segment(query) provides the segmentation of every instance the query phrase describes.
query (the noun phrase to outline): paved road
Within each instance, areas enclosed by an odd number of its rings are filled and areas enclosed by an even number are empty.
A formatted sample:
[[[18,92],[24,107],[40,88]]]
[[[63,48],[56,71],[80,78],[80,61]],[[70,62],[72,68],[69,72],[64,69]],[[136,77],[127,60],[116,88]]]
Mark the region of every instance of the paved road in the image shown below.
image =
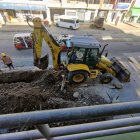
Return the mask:
[[[103,42],[100,44],[104,45],[107,43],[110,45],[106,48],[109,50],[109,56],[121,56],[125,53],[138,52],[140,52],[140,39],[139,41],[140,30],[134,30],[134,32],[137,32],[137,36],[135,36],[131,34],[127,34],[125,33],[121,30],[110,26],[106,26],[106,30],[105,31],[99,30],[91,29],[86,26],[84,26],[78,30],[72,30],[56,27],[52,26],[54,27],[49,28],[49,31],[54,35],[64,34],[83,35],[93,35],[101,42]],[[11,25],[7,25],[9,26],[2,26],[4,27],[0,29],[0,53],[3,52],[4,52],[10,55],[10,56],[18,61],[17,63],[18,67],[20,65],[32,65],[32,61],[33,59],[32,54],[32,50],[31,49],[25,50],[20,50],[20,51],[15,49],[13,43],[13,38],[14,34],[21,32],[30,32],[33,30],[30,28],[31,27],[19,25],[21,26],[15,25],[17,26]],[[43,48],[43,52],[44,54],[50,51],[49,50],[48,48],[47,48],[45,43],[44,42]],[[130,30],[126,30],[126,31],[130,33]],[[16,59],[17,57],[18,59],[18,60]],[[104,40],[107,39],[109,40]]]

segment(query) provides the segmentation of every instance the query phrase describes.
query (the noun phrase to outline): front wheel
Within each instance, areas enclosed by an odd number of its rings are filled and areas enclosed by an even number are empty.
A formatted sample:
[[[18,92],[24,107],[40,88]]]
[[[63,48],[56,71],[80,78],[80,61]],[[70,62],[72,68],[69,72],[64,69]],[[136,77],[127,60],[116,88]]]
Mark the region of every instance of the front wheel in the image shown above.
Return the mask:
[[[73,30],[73,27],[72,26],[68,27],[72,30]]]
[[[102,76],[101,74],[100,81],[103,85],[104,84],[110,83],[113,79],[112,75],[109,73],[104,73]]]
[[[58,23],[56,23],[56,26],[59,27]]]
[[[72,71],[74,72],[70,72],[69,71],[68,76],[69,83],[74,83],[78,84],[83,82],[87,80],[88,76],[88,73],[85,71]]]

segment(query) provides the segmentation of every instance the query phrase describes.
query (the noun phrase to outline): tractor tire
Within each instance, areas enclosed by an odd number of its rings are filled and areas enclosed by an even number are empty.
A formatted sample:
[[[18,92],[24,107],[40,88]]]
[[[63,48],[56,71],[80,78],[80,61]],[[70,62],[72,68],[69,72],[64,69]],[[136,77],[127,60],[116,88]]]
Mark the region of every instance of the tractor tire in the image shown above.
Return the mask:
[[[72,83],[76,84],[79,84],[87,80],[88,76],[88,72],[84,71],[72,71],[74,72],[69,72],[68,75],[68,79],[70,84],[74,84]]]
[[[110,83],[113,79],[113,76],[109,73],[104,73],[102,76],[101,74],[100,81],[102,84],[106,84]]]

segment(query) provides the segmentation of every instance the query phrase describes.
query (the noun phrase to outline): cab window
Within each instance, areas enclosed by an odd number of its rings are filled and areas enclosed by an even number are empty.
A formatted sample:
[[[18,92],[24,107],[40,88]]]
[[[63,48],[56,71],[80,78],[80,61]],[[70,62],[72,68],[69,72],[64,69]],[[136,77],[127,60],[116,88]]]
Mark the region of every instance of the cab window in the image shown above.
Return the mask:
[[[83,63],[85,54],[85,48],[80,48],[76,47],[76,49],[75,47],[70,57],[70,63]]]

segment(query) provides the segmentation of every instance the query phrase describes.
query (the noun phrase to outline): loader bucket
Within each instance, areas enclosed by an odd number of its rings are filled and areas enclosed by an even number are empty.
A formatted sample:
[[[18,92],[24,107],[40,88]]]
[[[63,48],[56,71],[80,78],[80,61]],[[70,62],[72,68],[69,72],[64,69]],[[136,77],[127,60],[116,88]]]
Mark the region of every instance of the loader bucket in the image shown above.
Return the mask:
[[[116,79],[117,77],[120,81],[121,82],[129,82],[130,80],[130,74],[131,74],[129,70],[128,72],[128,69],[122,65],[119,61],[120,60],[116,60],[118,59],[114,57],[110,59],[112,60],[110,61],[114,64],[112,64],[114,70],[116,74]]]

